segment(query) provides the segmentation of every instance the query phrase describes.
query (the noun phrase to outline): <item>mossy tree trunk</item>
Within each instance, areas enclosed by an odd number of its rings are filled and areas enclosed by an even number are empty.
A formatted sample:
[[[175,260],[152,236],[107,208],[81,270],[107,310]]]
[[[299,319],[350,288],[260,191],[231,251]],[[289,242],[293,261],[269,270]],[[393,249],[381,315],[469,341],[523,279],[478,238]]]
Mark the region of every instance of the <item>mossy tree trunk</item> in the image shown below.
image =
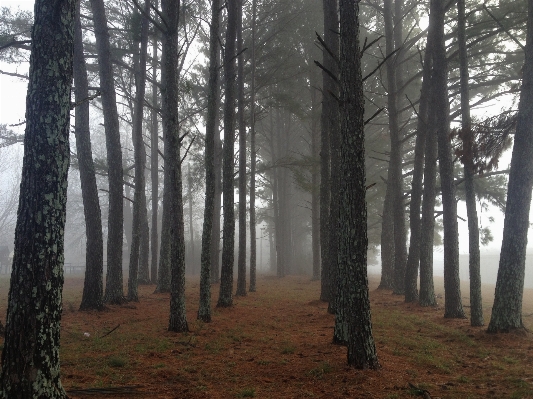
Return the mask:
[[[24,154],[13,258],[0,380],[0,397],[8,399],[45,398],[67,398],[60,380],[60,362],[59,358],[64,256],[64,233],[66,213],[67,182],[70,154],[69,139],[70,97],[73,75],[73,54],[75,11],[75,0],[56,1],[52,5],[49,1],[37,0],[34,7],[34,23],[31,36],[32,40],[28,89],[26,104],[26,126],[24,140]]]
[[[82,31],[79,12],[80,5],[78,1],[75,28],[74,53],[74,89],[76,105],[75,116],[75,128],[76,146],[80,176],[86,231],[86,265],[84,285],[80,310],[103,310],[103,241],[101,215],[94,165],[91,146],[89,114],[89,97],[87,71],[83,51]]]
[[[364,136],[364,103],[361,67],[361,53],[359,45],[359,3],[351,0],[340,0],[340,54],[341,112],[340,171],[339,236],[338,265],[339,275],[339,296],[345,300],[338,300],[338,310],[342,308],[347,317],[348,333],[348,348],[347,359],[350,366],[362,369],[379,369],[379,364],[372,332],[367,273],[367,249],[368,245],[367,228]]]
[[[517,123],[510,169],[502,245],[496,286],[495,297],[491,318],[488,328],[490,333],[503,332],[523,328],[522,311],[523,292],[525,271],[525,263],[531,199],[533,183],[533,0],[528,0],[528,12],[527,33],[524,68]]]

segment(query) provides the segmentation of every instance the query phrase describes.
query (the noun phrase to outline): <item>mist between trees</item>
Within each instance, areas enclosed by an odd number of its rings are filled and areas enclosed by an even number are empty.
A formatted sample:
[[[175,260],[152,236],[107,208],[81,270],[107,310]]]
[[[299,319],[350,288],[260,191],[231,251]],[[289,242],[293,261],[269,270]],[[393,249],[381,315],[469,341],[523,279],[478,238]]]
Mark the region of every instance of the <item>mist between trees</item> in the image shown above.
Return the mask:
[[[371,327],[367,264],[381,264],[381,288],[424,306],[435,306],[433,255],[435,246],[442,246],[446,318],[470,318],[471,326],[483,326],[480,247],[492,241],[491,218],[480,219],[480,210],[506,212],[494,305],[487,330],[493,333],[524,328],[521,313],[533,170],[533,1],[428,1],[270,0],[105,2],[62,0],[54,15],[43,0],[36,0],[35,14],[6,7],[0,9],[0,61],[6,66],[30,65],[27,76],[16,72],[0,71],[28,82],[25,136],[16,133],[15,126],[0,125],[2,159],[14,156],[22,142],[24,149],[17,223],[15,205],[19,180],[17,161],[3,163],[1,188],[0,237],[11,254],[0,259],[11,280],[1,377],[3,397],[66,397],[59,379],[59,336],[63,272],[86,273],[80,310],[103,310],[108,306],[139,301],[138,286],[152,284],[157,293],[170,293],[169,331],[187,332],[185,279],[200,280],[199,320],[217,323],[211,308],[211,284],[221,284],[217,307],[232,307],[234,298],[256,291],[257,275],[306,274],[322,283],[317,298],[329,303],[328,312],[335,314],[334,342],[348,346],[347,363],[357,368],[380,368]],[[460,289],[458,221],[461,217],[468,222],[469,249],[470,313],[465,312]],[[498,164],[503,152],[513,147],[510,166]],[[457,214],[457,202],[466,202],[466,216]],[[25,335],[31,344],[19,346]]]

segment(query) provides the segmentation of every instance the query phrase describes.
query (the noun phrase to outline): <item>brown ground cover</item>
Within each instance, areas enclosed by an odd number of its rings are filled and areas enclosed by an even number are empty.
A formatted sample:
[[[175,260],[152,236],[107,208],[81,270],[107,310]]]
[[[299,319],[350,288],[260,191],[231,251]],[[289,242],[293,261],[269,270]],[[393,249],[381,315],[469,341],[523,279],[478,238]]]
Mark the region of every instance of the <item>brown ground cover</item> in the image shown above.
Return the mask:
[[[481,328],[471,328],[467,320],[444,320],[442,308],[424,308],[403,303],[402,298],[385,291],[376,291],[377,278],[371,278],[371,297],[375,338],[382,369],[377,371],[360,371],[346,367],[346,348],[331,344],[334,316],[327,314],[327,304],[318,301],[320,283],[309,281],[308,277],[289,277],[282,279],[264,276],[259,278],[257,292],[236,299],[232,309],[214,309],[213,322],[208,324],[196,321],[199,285],[193,277],[187,285],[189,333],[179,334],[167,332],[169,296],[164,294],[153,294],[154,286],[141,286],[139,302],[110,307],[106,312],[78,312],[83,280],[79,278],[66,278],[62,327],[62,382],[72,398],[95,397],[188,398],[412,398],[423,393],[409,387],[409,383],[429,393],[432,398],[533,398],[533,339],[530,333],[490,335]],[[1,280],[0,314],[5,315],[7,280]],[[526,323],[531,320],[531,292],[527,291],[524,310]],[[215,285],[213,289],[213,307],[216,302],[219,288]],[[493,295],[493,288],[487,287],[485,299]],[[486,303],[485,316],[490,317],[490,303]]]

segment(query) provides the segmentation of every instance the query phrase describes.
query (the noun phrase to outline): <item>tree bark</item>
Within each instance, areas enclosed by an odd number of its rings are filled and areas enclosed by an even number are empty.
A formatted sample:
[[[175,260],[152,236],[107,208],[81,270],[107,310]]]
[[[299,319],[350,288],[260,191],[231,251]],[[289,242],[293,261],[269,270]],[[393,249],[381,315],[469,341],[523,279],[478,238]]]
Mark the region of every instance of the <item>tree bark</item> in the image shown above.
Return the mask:
[[[251,156],[250,165],[250,249],[250,275],[249,292],[256,292],[257,249],[256,232],[256,211],[255,207],[256,191],[256,162],[257,157],[256,150],[255,112],[256,92],[256,85],[255,81],[256,71],[256,56],[255,47],[257,3],[256,0],[252,0],[252,17],[251,72],[251,95],[250,118],[250,152]]]
[[[84,285],[80,310],[103,310],[103,242],[101,213],[93,159],[92,154],[89,121],[89,103],[86,99],[89,97],[87,71],[83,51],[82,31],[79,13],[79,1],[77,7],[74,44],[74,89],[76,106],[75,113],[75,130],[76,146],[82,192],[86,232],[86,264]]]
[[[482,304],[481,287],[480,260],[479,235],[479,227],[476,206],[476,196],[474,184],[473,143],[473,135],[471,123],[469,97],[469,90],[468,83],[469,77],[466,41],[466,29],[465,0],[458,0],[457,4],[458,12],[458,38],[460,69],[461,101],[462,127],[464,138],[463,146],[464,156],[463,160],[464,166],[465,189],[469,236],[469,263],[470,285],[471,326],[480,326],[484,325]]]
[[[123,182],[122,154],[116,98],[108,27],[103,0],[90,0],[93,15],[94,31],[99,68],[100,86],[106,139],[109,189],[108,233],[107,248],[107,271],[105,292],[104,301],[111,304],[119,304],[124,302],[123,287],[122,259],[123,237]]]
[[[158,36],[154,35],[152,46],[152,76],[154,80],[152,87],[151,133],[151,180],[152,200],[151,241],[150,245],[151,249],[151,284],[157,284],[158,280],[158,252],[159,248],[158,225],[159,195],[159,139],[158,114],[156,109],[158,106],[158,88],[156,83],[157,77],[158,51]],[[156,1],[153,7],[158,8],[158,1]]]
[[[510,169],[502,245],[496,287],[494,304],[488,329],[490,333],[503,332],[524,328],[522,317],[522,308],[527,240],[531,199],[533,184],[533,0],[528,0],[528,15],[525,57],[517,123]]]
[[[218,95],[219,75],[218,71],[219,67],[218,62],[218,36],[220,21],[220,0],[213,0],[211,4],[211,18],[209,48],[209,75],[207,105],[205,149],[206,191],[205,198],[203,232],[202,237],[201,268],[200,277],[200,300],[198,314],[198,319],[206,322],[211,322],[211,290],[210,290],[212,250],[213,227],[214,225],[213,220],[215,200],[215,165],[214,161],[215,155],[215,137],[218,133],[216,120],[218,115]]]
[[[221,282],[217,307],[229,307],[233,305],[233,277],[235,234],[234,197],[234,153],[235,91],[235,63],[236,51],[235,51],[237,28],[238,0],[227,0],[228,17],[226,35],[226,44],[224,58],[224,68],[226,88],[224,111],[224,134],[223,175],[223,242],[222,255]]]
[[[441,192],[443,208],[444,242],[444,277],[445,299],[445,318],[465,318],[461,300],[459,273],[459,235],[457,217],[457,204],[455,194],[454,169],[449,133],[449,108],[447,82],[447,64],[444,31],[445,8],[446,2],[442,0],[432,0],[430,8],[430,18],[434,18],[435,24],[435,42],[433,54],[433,74],[434,80],[432,97],[435,105],[435,119],[437,131],[439,169],[441,184]]]
[[[401,51],[398,51],[395,55],[389,58],[386,63],[387,75],[387,91],[390,141],[390,154],[387,189],[391,191],[394,232],[394,273],[393,286],[395,294],[403,295],[405,291],[405,271],[407,258],[406,241],[405,212],[403,193],[402,149],[403,145],[402,137],[399,126],[399,113],[398,109],[399,93],[398,77],[400,73]],[[402,45],[402,18],[395,18],[393,22],[392,0],[384,0],[384,9],[387,55],[391,54]],[[401,1],[395,1],[396,13],[401,13]]]
[[[136,93],[134,107],[132,134],[134,150],[135,175],[134,182],[135,184],[133,209],[132,240],[130,248],[130,255],[127,298],[130,301],[138,301],[138,280],[140,265],[140,259],[141,237],[145,226],[143,222],[146,220],[146,201],[145,186],[146,152],[144,144],[142,128],[144,108],[146,80],[146,72],[148,41],[148,20],[142,17],[141,37],[138,67],[136,73]],[[145,12],[149,13],[150,7],[150,0],[145,0]]]
[[[237,285],[236,296],[246,296],[246,236],[246,127],[244,115],[245,111],[244,86],[244,60],[242,31],[243,29],[242,16],[243,11],[242,6],[242,0],[238,0],[237,31],[238,76],[237,79],[238,101],[239,157],[239,177],[238,181],[239,191],[239,234],[238,257]]]
[[[178,332],[188,331],[185,308],[185,249],[181,162],[180,149],[181,145],[179,131],[178,102],[179,80],[177,64],[179,60],[178,24],[180,11],[180,0],[162,0],[162,11],[166,21],[166,30],[163,34],[162,61],[162,117],[165,141],[165,147],[169,149],[168,153],[165,159],[165,174],[168,174],[168,184],[165,188],[169,195],[170,227],[169,225],[170,246],[169,244],[171,281],[170,288],[170,300],[169,331]]]
[[[338,311],[345,311],[348,328],[348,351],[347,355],[348,365],[361,369],[378,369],[379,364],[372,332],[367,274],[367,228],[364,141],[364,107],[363,86],[361,70],[361,53],[359,45],[359,3],[349,0],[340,0],[340,40],[341,114],[340,171],[339,236],[338,265],[340,290],[339,297],[345,299],[338,302]]]
[[[333,283],[331,279],[331,266],[332,262],[329,252],[329,234],[330,230],[329,221],[329,213],[331,197],[330,162],[331,162],[330,147],[330,130],[329,125],[332,105],[335,100],[328,94],[330,89],[334,89],[335,83],[327,73],[323,70],[322,75],[322,91],[324,94],[322,98],[321,129],[321,142],[320,157],[321,161],[320,172],[321,176],[320,191],[320,231],[321,253],[321,289],[320,300],[328,302],[333,299]],[[337,16],[338,4],[337,0],[323,0],[324,22],[324,41],[330,45],[335,40],[333,36],[338,30],[338,18]],[[322,49],[324,68],[330,68],[332,61],[327,51]]]
[[[70,154],[69,139],[70,97],[73,74],[73,54],[75,11],[75,0],[57,1],[52,8],[48,1],[36,0],[34,10],[28,91],[26,103],[26,126],[24,138],[24,155],[9,294],[0,379],[0,397],[5,398],[67,398],[60,380],[60,361],[59,357],[64,257],[64,234],[67,193],[67,178]]]

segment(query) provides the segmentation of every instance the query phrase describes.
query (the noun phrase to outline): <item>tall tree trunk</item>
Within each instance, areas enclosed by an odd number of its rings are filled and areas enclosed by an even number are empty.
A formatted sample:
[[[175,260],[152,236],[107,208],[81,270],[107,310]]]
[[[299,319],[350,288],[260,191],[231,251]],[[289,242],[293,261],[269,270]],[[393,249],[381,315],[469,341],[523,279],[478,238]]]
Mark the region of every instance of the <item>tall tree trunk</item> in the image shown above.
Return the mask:
[[[134,181],[135,185],[133,209],[132,238],[130,249],[130,256],[127,299],[130,301],[138,301],[138,277],[140,262],[140,253],[142,229],[144,228],[143,222],[146,217],[146,201],[145,186],[146,152],[144,144],[142,128],[144,110],[147,56],[148,40],[148,20],[144,17],[142,20],[140,50],[138,66],[136,73],[136,95],[135,99],[132,132],[134,149],[135,175]],[[150,0],[145,0],[145,12],[149,14],[150,6]]]
[[[340,196],[339,192],[340,182],[340,163],[339,156],[341,135],[340,131],[339,106],[338,100],[340,91],[337,83],[332,81],[331,77],[328,76],[329,82],[324,92],[329,102],[327,107],[328,113],[328,123],[330,146],[330,193],[329,212],[328,255],[331,260],[327,265],[330,269],[328,273],[329,275],[331,287],[331,296],[328,307],[328,312],[334,315],[337,304],[338,290],[338,270],[336,261],[338,254],[338,229],[339,207]],[[340,40],[338,34],[339,29],[338,0],[329,0],[328,9],[323,10],[325,14],[324,20],[328,22],[328,31],[324,33],[325,42],[333,56],[326,52],[327,62],[325,66],[334,76],[338,77],[339,73],[339,67],[338,63]]]
[[[432,104],[429,110],[428,127],[426,134],[424,181],[422,211],[420,253],[420,289],[419,304],[424,307],[437,306],[434,290],[433,271],[433,249],[435,218],[434,211],[436,198],[437,148],[437,141],[435,127],[435,105]],[[430,89],[430,98],[431,96],[431,87]]]
[[[170,226],[170,263],[171,278],[170,291],[170,300],[169,331],[180,332],[188,331],[185,308],[185,248],[181,161],[180,150],[181,144],[179,134],[178,99],[179,84],[178,67],[179,44],[178,39],[178,25],[180,9],[180,0],[162,0],[162,13],[165,17],[166,25],[166,30],[163,35],[162,60],[162,117],[165,141],[165,147],[169,149],[165,161],[165,174],[169,174],[168,183],[164,190],[169,192]]]
[[[190,253],[189,257],[190,261],[191,271],[193,275],[196,273],[195,252],[194,239],[193,212],[193,202],[192,187],[193,181],[191,173],[190,164],[189,162],[188,167],[188,194],[189,216],[189,226],[190,248]]]
[[[508,187],[503,236],[494,302],[488,332],[493,333],[523,328],[522,308],[527,238],[533,181],[533,0],[528,0],[528,12],[527,33],[524,68],[517,123],[512,156]]]
[[[26,126],[24,138],[24,155],[17,221],[15,231],[14,253],[10,283],[5,337],[2,354],[2,367],[0,377],[0,395],[4,398],[67,398],[60,380],[60,362],[59,358],[64,256],[64,234],[67,194],[67,178],[70,154],[69,139],[70,96],[73,74],[73,54],[75,11],[75,1],[69,0],[56,2],[52,8],[48,1],[36,0],[34,10],[28,91],[26,103]]]
[[[211,283],[220,283],[220,248],[221,228],[222,192],[222,144],[219,133],[219,118],[217,118],[216,125],[214,162],[215,174],[215,191],[212,236],[211,259]]]
[[[440,0],[431,0],[430,17],[435,19],[435,45],[433,55],[433,74],[434,78],[433,95],[436,115],[435,119],[437,130],[439,169],[440,174],[443,209],[444,241],[444,277],[445,299],[445,318],[464,318],[465,316],[461,302],[459,272],[459,250],[457,212],[457,204],[455,194],[454,169],[449,133],[449,108],[447,84],[447,64],[444,31],[445,7],[447,2]]]
[[[107,271],[105,292],[104,301],[111,304],[119,304],[124,301],[123,288],[122,255],[123,239],[123,175],[119,125],[110,45],[106,14],[103,0],[90,0],[93,16],[94,31],[99,68],[100,85],[106,140],[109,188],[108,234],[107,247]]]
[[[256,89],[255,81],[256,69],[256,58],[255,47],[257,3],[256,0],[252,0],[252,27],[251,72],[251,94],[250,117],[250,152],[251,156],[250,165],[250,249],[250,275],[249,292],[256,292],[257,247],[256,236],[256,212],[255,205],[256,193],[256,160],[257,156],[256,151],[255,113]]]
[[[238,117],[239,139],[239,177],[238,181],[239,191],[239,233],[237,283],[236,296],[246,296],[247,293],[246,288],[246,135],[245,112],[244,85],[244,60],[242,31],[243,29],[242,16],[243,11],[242,6],[242,0],[238,0],[237,31],[238,77],[237,75],[238,99]]]
[[[235,234],[234,197],[234,155],[235,95],[235,58],[236,54],[235,47],[236,42],[238,10],[239,5],[238,0],[228,0],[227,5],[228,14],[224,60],[224,71],[226,86],[225,92],[224,119],[223,194],[223,238],[221,282],[217,307],[229,307],[233,305],[233,277]]]
[[[321,129],[321,143],[320,156],[321,160],[320,211],[320,231],[321,253],[321,263],[322,267],[321,276],[321,289],[320,300],[330,302],[333,298],[333,282],[331,278],[331,266],[333,261],[329,253],[330,213],[331,190],[330,169],[331,156],[330,149],[330,125],[331,111],[335,100],[329,94],[330,90],[335,90],[335,83],[327,73],[323,70],[322,75],[322,91],[324,94],[322,98]],[[324,24],[324,42],[331,48],[338,30],[338,4],[337,0],[323,0]],[[325,68],[331,68],[334,62],[326,49],[322,50],[323,58],[322,62]]]
[[[312,249],[312,257],[313,271],[312,280],[316,281],[320,279],[320,228],[319,177],[319,164],[318,166],[319,152],[318,140],[319,138],[319,122],[317,117],[319,114],[319,103],[317,85],[312,83],[311,94],[311,155],[313,164],[311,174],[311,183],[312,187],[311,198]],[[315,74],[311,71],[311,76],[314,82],[316,79]]]
[[[166,188],[170,186],[170,178],[169,173],[167,173],[166,161],[170,156],[170,151],[166,137],[168,133],[165,128],[165,124],[163,122],[164,154],[164,160],[165,170],[163,178],[163,183],[164,187],[163,194],[163,198],[161,230],[161,238],[159,258],[158,278],[155,293],[166,293],[170,292],[170,255],[170,222],[171,212],[170,205],[171,201],[170,190]]]
[[[415,302],[419,300],[417,284],[418,274],[420,259],[421,242],[423,238],[421,234],[422,223],[421,218],[421,209],[423,189],[424,163],[426,142],[426,138],[428,134],[428,127],[429,93],[431,85],[431,66],[432,62],[431,47],[431,40],[428,33],[428,41],[424,58],[423,73],[423,79],[419,104],[419,108],[417,124],[417,132],[415,144],[414,165],[413,170],[411,196],[409,219],[410,219],[410,236],[409,251],[406,265],[405,280],[405,302]]]
[[[212,255],[213,221],[215,198],[215,178],[216,180],[214,157],[215,159],[215,137],[218,133],[217,129],[218,103],[219,68],[218,61],[218,36],[220,21],[220,0],[212,0],[211,7],[211,17],[209,51],[209,76],[207,104],[205,151],[206,188],[204,212],[204,218],[202,238],[201,266],[200,279],[200,300],[198,314],[198,319],[206,322],[211,322],[211,292],[210,288]]]
[[[484,325],[482,304],[481,287],[480,260],[479,235],[479,227],[476,206],[476,197],[474,183],[473,144],[473,135],[471,123],[469,97],[469,90],[468,83],[469,77],[466,40],[466,29],[465,0],[458,0],[457,4],[458,10],[458,37],[460,68],[461,100],[462,128],[464,140],[463,146],[464,156],[463,162],[464,166],[466,202],[468,220],[469,240],[469,263],[470,285],[471,326],[480,326]]]
[[[388,190],[389,184],[386,182],[387,187],[383,204],[382,217],[382,224],[380,245],[381,249],[381,264],[382,268],[379,289],[393,289],[394,273],[394,226],[392,196],[392,190]]]
[[[152,46],[152,75],[154,82],[152,86],[151,132],[151,180],[152,200],[151,241],[150,245],[151,249],[151,284],[157,284],[158,280],[157,270],[158,266],[158,251],[159,247],[158,226],[159,192],[159,155],[158,114],[156,109],[158,106],[158,88],[156,83],[157,79],[158,49],[158,36],[154,35]],[[156,0],[154,7],[158,10],[158,1]]]
[[[89,102],[85,99],[89,98],[87,72],[83,51],[82,31],[79,12],[80,5],[78,1],[77,6],[74,45],[74,89],[76,105],[75,118],[75,130],[76,146],[80,176],[86,231],[86,264],[84,286],[80,310],[103,310],[103,240],[101,214],[94,165],[92,155],[89,121]]]
[[[391,56],[386,62],[387,78],[387,90],[390,144],[390,156],[387,183],[387,190],[391,191],[391,202],[394,228],[394,276],[393,283],[394,293],[400,295],[404,294],[405,271],[407,255],[406,248],[406,235],[404,209],[402,169],[402,138],[400,133],[399,124],[397,74],[400,60],[398,51],[395,56]],[[396,43],[401,40],[401,19],[397,21],[398,25],[394,26],[393,19],[392,0],[384,0],[384,14],[386,38],[386,55],[392,54],[401,43]],[[400,36],[396,41],[395,36]]]
[[[340,289],[339,293],[338,312],[345,312],[348,328],[348,351],[347,355],[348,365],[362,369],[375,369],[379,367],[372,331],[367,276],[367,228],[364,143],[364,107],[363,86],[361,70],[361,53],[359,45],[359,3],[349,0],[340,0],[340,41],[341,113],[340,172],[339,237],[338,264]]]

